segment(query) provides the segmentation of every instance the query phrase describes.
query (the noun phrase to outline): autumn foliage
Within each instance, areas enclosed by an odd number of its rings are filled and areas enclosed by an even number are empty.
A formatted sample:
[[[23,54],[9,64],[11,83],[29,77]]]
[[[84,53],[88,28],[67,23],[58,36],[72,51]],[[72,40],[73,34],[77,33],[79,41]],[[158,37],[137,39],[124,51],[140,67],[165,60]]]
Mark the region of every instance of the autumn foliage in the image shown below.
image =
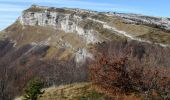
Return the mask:
[[[158,47],[160,46],[154,47],[152,47],[148,44],[143,44],[131,42],[123,41],[125,42],[117,42],[105,43],[97,45],[96,60],[90,67],[90,77],[93,83],[104,90],[103,91],[114,96],[115,94],[120,93],[128,94],[135,93],[140,94],[142,98],[153,99],[169,99],[170,91],[170,75],[169,77],[170,68],[168,67],[164,67],[162,63],[160,63],[160,59],[166,57],[164,58],[168,59],[170,58],[163,54],[163,55],[158,56],[160,51],[168,52],[169,52],[169,49],[165,49]],[[161,50],[159,51],[153,52],[149,50],[156,50]],[[165,60],[164,65],[169,64]]]

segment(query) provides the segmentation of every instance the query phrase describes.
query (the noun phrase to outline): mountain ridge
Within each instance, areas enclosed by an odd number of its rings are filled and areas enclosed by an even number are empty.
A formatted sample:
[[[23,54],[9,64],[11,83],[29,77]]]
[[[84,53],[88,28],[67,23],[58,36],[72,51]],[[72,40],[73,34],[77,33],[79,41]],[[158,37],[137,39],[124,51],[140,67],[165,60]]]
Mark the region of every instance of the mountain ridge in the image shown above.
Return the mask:
[[[107,53],[109,45],[106,45],[107,42],[115,43],[113,50],[118,50],[117,53],[125,47],[129,50],[133,49],[132,50],[132,54],[128,55],[136,55],[142,51],[142,55],[146,58],[154,60],[156,57],[158,63],[164,65],[168,66],[167,54],[162,55],[161,52],[169,52],[170,38],[170,32],[167,30],[169,26],[169,21],[166,21],[163,25],[160,18],[148,17],[141,18],[140,15],[131,15],[116,13],[98,12],[87,10],[64,8],[44,7],[33,5],[33,6],[25,10],[19,18],[15,22],[0,33],[0,69],[1,67],[0,74],[1,72],[0,78],[7,74],[6,86],[7,92],[10,96],[8,97],[13,97],[21,94],[22,89],[25,87],[27,82],[31,79],[35,77],[39,77],[46,81],[46,87],[54,85],[69,84],[75,82],[88,82],[88,68],[89,64],[95,60],[96,56],[97,48],[101,46],[101,51],[106,50],[103,52]],[[152,54],[151,49],[153,49],[160,54],[158,55]],[[156,23],[150,23],[151,20],[154,21],[154,18],[157,20]],[[163,56],[159,63],[159,56]],[[141,22],[144,20],[148,19],[146,22]],[[121,41],[120,43],[115,42],[117,41]],[[8,72],[4,71],[5,68]]]
[[[66,48],[70,49],[69,52],[73,52],[77,58],[74,60],[84,62],[83,59],[89,58],[93,58],[91,53],[88,52],[89,45],[101,42],[114,40],[121,39],[136,40],[142,42],[152,43],[157,44],[164,47],[169,47],[170,41],[170,36],[169,32],[165,32],[161,30],[168,31],[169,22],[162,24],[161,19],[163,18],[152,17],[135,14],[112,13],[108,12],[100,12],[94,11],[75,8],[58,8],[32,5],[31,7],[23,11],[22,14],[13,25],[10,26],[1,33],[0,38],[5,37],[11,38],[11,41],[15,42],[15,45],[23,45],[29,43],[36,45],[50,45],[59,48]],[[152,30],[155,34],[159,34],[164,38],[159,38],[160,36],[154,35],[154,39],[152,36]],[[155,23],[153,23],[154,19],[159,20]],[[25,38],[22,41],[22,37]],[[83,60],[77,60],[81,58]]]
[[[47,13],[50,13],[50,11],[56,11],[60,10],[59,12],[63,10],[65,10],[70,13],[70,11],[74,11],[71,13],[71,17],[73,16],[77,17],[74,19],[84,20],[83,17],[82,13],[86,13],[94,15],[103,14],[107,16],[118,17],[122,18],[122,20],[129,24],[139,24],[151,26],[159,28],[164,30],[167,31],[169,30],[170,22],[167,18],[159,17],[143,16],[145,15],[132,14],[114,13],[107,13],[97,12],[88,10],[76,9],[62,8],[58,8],[50,7],[52,8],[46,7],[36,6],[32,6],[32,7],[28,9],[25,11],[23,12],[29,12],[29,11],[37,9],[42,10],[42,9],[46,11],[47,11]],[[103,24],[103,28],[111,30],[113,30],[118,33],[123,35],[128,38],[133,39],[135,38],[131,35],[125,32],[126,31],[119,30],[115,27],[111,26],[112,25],[106,24],[109,22],[100,20],[94,18],[90,18],[93,16],[83,15],[89,20],[90,20],[97,23],[95,24]],[[80,27],[75,26],[77,25],[71,25],[69,26],[67,22],[67,24],[61,26],[60,28],[64,30],[66,32],[72,32],[77,31],[78,34],[81,35],[83,34],[83,29]],[[99,42],[99,40],[92,35],[87,32],[87,35],[85,32],[85,35],[83,37],[87,39],[87,42]],[[47,22],[41,22],[40,24],[38,23],[39,21],[32,23],[25,23],[27,26],[27,24],[30,25],[34,24],[34,25],[38,24],[38,25],[42,26],[46,25],[44,23],[48,22],[48,18],[46,21]],[[55,20],[55,22],[53,19],[50,24],[56,28],[57,26],[53,24],[55,24],[56,19],[54,17],[56,17],[55,13],[53,17]],[[25,22],[21,19],[23,17],[20,18],[21,23]],[[135,39],[141,41],[143,41],[140,39]],[[143,40],[144,43],[144,41],[148,42],[147,40]],[[47,16],[48,16],[50,17],[51,16],[47,14]],[[68,17],[69,15],[69,14],[65,16]],[[74,30],[69,30],[69,28],[72,29]],[[70,21],[70,24],[72,24],[75,22],[71,23]],[[80,16],[77,15],[81,14],[80,15]],[[66,20],[67,21],[69,20],[70,19]],[[63,22],[58,22],[61,23]],[[31,14],[33,14],[32,12]],[[49,9],[49,12],[48,11]],[[35,18],[36,20],[36,17]]]

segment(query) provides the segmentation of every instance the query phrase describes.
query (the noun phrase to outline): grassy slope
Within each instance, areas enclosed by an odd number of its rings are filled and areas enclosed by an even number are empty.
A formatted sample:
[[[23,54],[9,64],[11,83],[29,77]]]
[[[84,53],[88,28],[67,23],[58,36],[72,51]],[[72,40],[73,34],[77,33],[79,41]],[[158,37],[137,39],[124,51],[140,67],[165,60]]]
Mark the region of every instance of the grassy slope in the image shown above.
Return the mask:
[[[170,44],[170,32],[167,32],[160,29],[147,26],[143,25],[130,24],[126,24],[120,20],[118,20],[114,22],[115,27],[117,27],[117,28],[126,32],[133,35],[133,36],[144,39],[149,40],[156,43],[161,43]]]
[[[107,100],[108,98],[105,94],[97,92],[94,88],[93,89],[91,83],[73,83],[75,84],[64,85],[56,87],[52,87],[44,89],[45,91],[45,92],[42,96],[38,97],[38,100]],[[24,99],[21,97],[19,97],[14,100],[20,100]]]
[[[69,44],[76,49],[79,48],[86,48],[86,45],[84,41],[82,41],[82,37],[81,39],[77,34],[71,33],[65,33],[65,32],[60,30],[56,30],[50,27],[31,26],[23,26],[18,22],[16,22],[5,30],[6,31],[1,32],[0,37],[1,38],[6,37],[6,36],[14,41],[18,42],[17,43],[16,46],[18,47],[22,47],[24,45],[34,43],[40,43],[45,44],[47,40],[50,47],[46,56],[47,59],[59,54],[59,58],[61,59],[65,59],[66,56],[68,55],[68,56],[74,52],[70,47],[66,48],[63,52],[65,53],[60,53],[59,51],[63,44]]]
[[[96,16],[92,16],[93,18],[107,22],[108,22],[108,24],[114,27],[115,27],[120,30],[123,31],[127,32],[127,33],[132,35],[132,36],[144,39],[149,40],[156,43],[161,43],[170,44],[170,32],[166,31],[156,28],[144,25],[130,24],[125,23],[122,19],[114,16],[108,16],[101,14],[100,14]],[[106,35],[110,32],[106,32],[108,33],[104,35]]]
[[[45,89],[45,93],[40,97],[39,96],[38,100],[140,100],[142,99],[138,96],[134,94],[128,94],[130,95],[118,93],[117,92],[115,96],[107,94],[106,96],[107,92],[106,92],[101,91],[101,89],[97,89],[95,86],[90,83],[75,83],[73,84],[61,86],[55,88],[53,87]]]
[[[107,91],[105,92],[98,88],[90,83],[73,83],[75,84],[63,85],[56,87],[52,87],[44,89],[45,90],[44,94],[38,97],[38,100],[142,100],[140,96],[136,94],[127,94],[115,93],[115,95],[108,94]],[[20,100],[24,99],[21,97],[17,97],[19,98],[15,98],[15,100]]]
[[[54,88],[49,88],[45,89],[45,93],[44,93],[41,98],[40,96],[38,100],[106,100],[106,96],[103,94],[96,91],[92,88],[90,83],[74,83],[76,84],[64,85],[66,86],[61,86]]]
[[[76,34],[70,33],[68,34],[63,31],[59,30],[56,30],[51,27],[47,27],[33,26],[24,26],[22,25],[18,22],[15,23],[6,29],[4,33],[0,35],[6,35],[13,40],[17,41],[17,45],[20,46],[34,42],[37,43],[39,43],[43,41],[47,41],[50,37],[50,40],[48,41],[49,45],[54,46],[58,47],[57,46],[58,44],[62,44],[60,43],[58,43],[63,41],[60,41],[61,39],[66,42],[71,44],[72,45],[76,48],[83,47],[85,46],[85,43],[83,43],[81,38]]]

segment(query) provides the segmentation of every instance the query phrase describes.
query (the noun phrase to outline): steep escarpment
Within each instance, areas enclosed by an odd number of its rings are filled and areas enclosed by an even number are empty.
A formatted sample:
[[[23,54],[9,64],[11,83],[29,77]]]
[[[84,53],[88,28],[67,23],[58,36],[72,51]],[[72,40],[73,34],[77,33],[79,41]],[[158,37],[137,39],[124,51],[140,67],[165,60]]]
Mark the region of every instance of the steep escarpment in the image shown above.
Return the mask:
[[[58,10],[61,10],[59,9],[51,8],[47,8],[43,7],[41,8],[45,10],[35,12],[34,10],[38,8],[37,7],[33,7],[23,12],[23,15],[21,16],[19,20],[21,24],[25,25],[36,26],[45,26],[53,27],[55,29],[64,31],[66,33],[75,33],[82,37],[81,38],[85,40],[87,44],[91,43],[95,43],[100,41],[100,38],[98,36],[98,32],[92,29],[85,29],[82,27],[80,25],[83,20],[81,16],[77,15],[78,14],[74,11],[64,9],[60,9],[64,12]],[[42,7],[38,7],[39,9]]]
[[[133,14],[105,13],[98,12],[86,10],[76,9],[62,8],[58,8],[37,6],[33,6],[28,9],[24,11],[16,23],[11,26],[4,31],[6,37],[16,36],[12,39],[21,42],[15,39],[19,39],[18,35],[22,34],[21,38],[27,37],[33,39],[30,41],[27,39],[29,41],[24,43],[28,43],[32,42],[37,43],[44,41],[50,45],[56,45],[61,44],[60,47],[64,45],[66,47],[73,49],[72,51],[76,51],[80,48],[86,47],[90,44],[94,44],[100,42],[113,40],[124,39],[139,40],[137,41],[152,43],[162,44],[166,45],[170,43],[169,39],[170,37],[168,30],[169,20],[166,21],[162,18],[143,16],[144,17],[137,15]],[[31,35],[26,37],[24,33],[28,33]],[[73,39],[66,38],[72,36]],[[160,27],[152,27],[156,25]],[[53,43],[57,41],[60,43]],[[158,38],[161,36],[163,38]]]

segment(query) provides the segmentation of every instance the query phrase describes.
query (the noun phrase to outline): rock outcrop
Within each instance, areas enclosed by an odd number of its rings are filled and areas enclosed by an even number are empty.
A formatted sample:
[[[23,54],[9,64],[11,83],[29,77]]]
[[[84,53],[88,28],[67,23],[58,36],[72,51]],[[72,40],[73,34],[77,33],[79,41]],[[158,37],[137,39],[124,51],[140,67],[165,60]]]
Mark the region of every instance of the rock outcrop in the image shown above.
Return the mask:
[[[67,33],[76,33],[85,39],[88,45],[90,43],[95,43],[99,42],[99,39],[97,37],[97,32],[93,30],[88,30],[84,29],[79,25],[82,20],[83,20],[80,16],[76,15],[76,13],[80,13],[73,10],[59,9],[44,7],[36,6],[32,6],[32,7],[25,11],[24,11],[22,15],[19,19],[20,23],[24,25],[39,26],[49,27],[53,27],[53,28],[65,31]],[[63,11],[58,11],[61,10]]]
[[[117,16],[123,18],[127,23],[136,24],[142,24],[152,26],[163,29],[170,31],[170,22],[169,18],[162,17],[158,17],[146,16],[138,14],[131,14],[117,13],[111,13],[111,15]]]

